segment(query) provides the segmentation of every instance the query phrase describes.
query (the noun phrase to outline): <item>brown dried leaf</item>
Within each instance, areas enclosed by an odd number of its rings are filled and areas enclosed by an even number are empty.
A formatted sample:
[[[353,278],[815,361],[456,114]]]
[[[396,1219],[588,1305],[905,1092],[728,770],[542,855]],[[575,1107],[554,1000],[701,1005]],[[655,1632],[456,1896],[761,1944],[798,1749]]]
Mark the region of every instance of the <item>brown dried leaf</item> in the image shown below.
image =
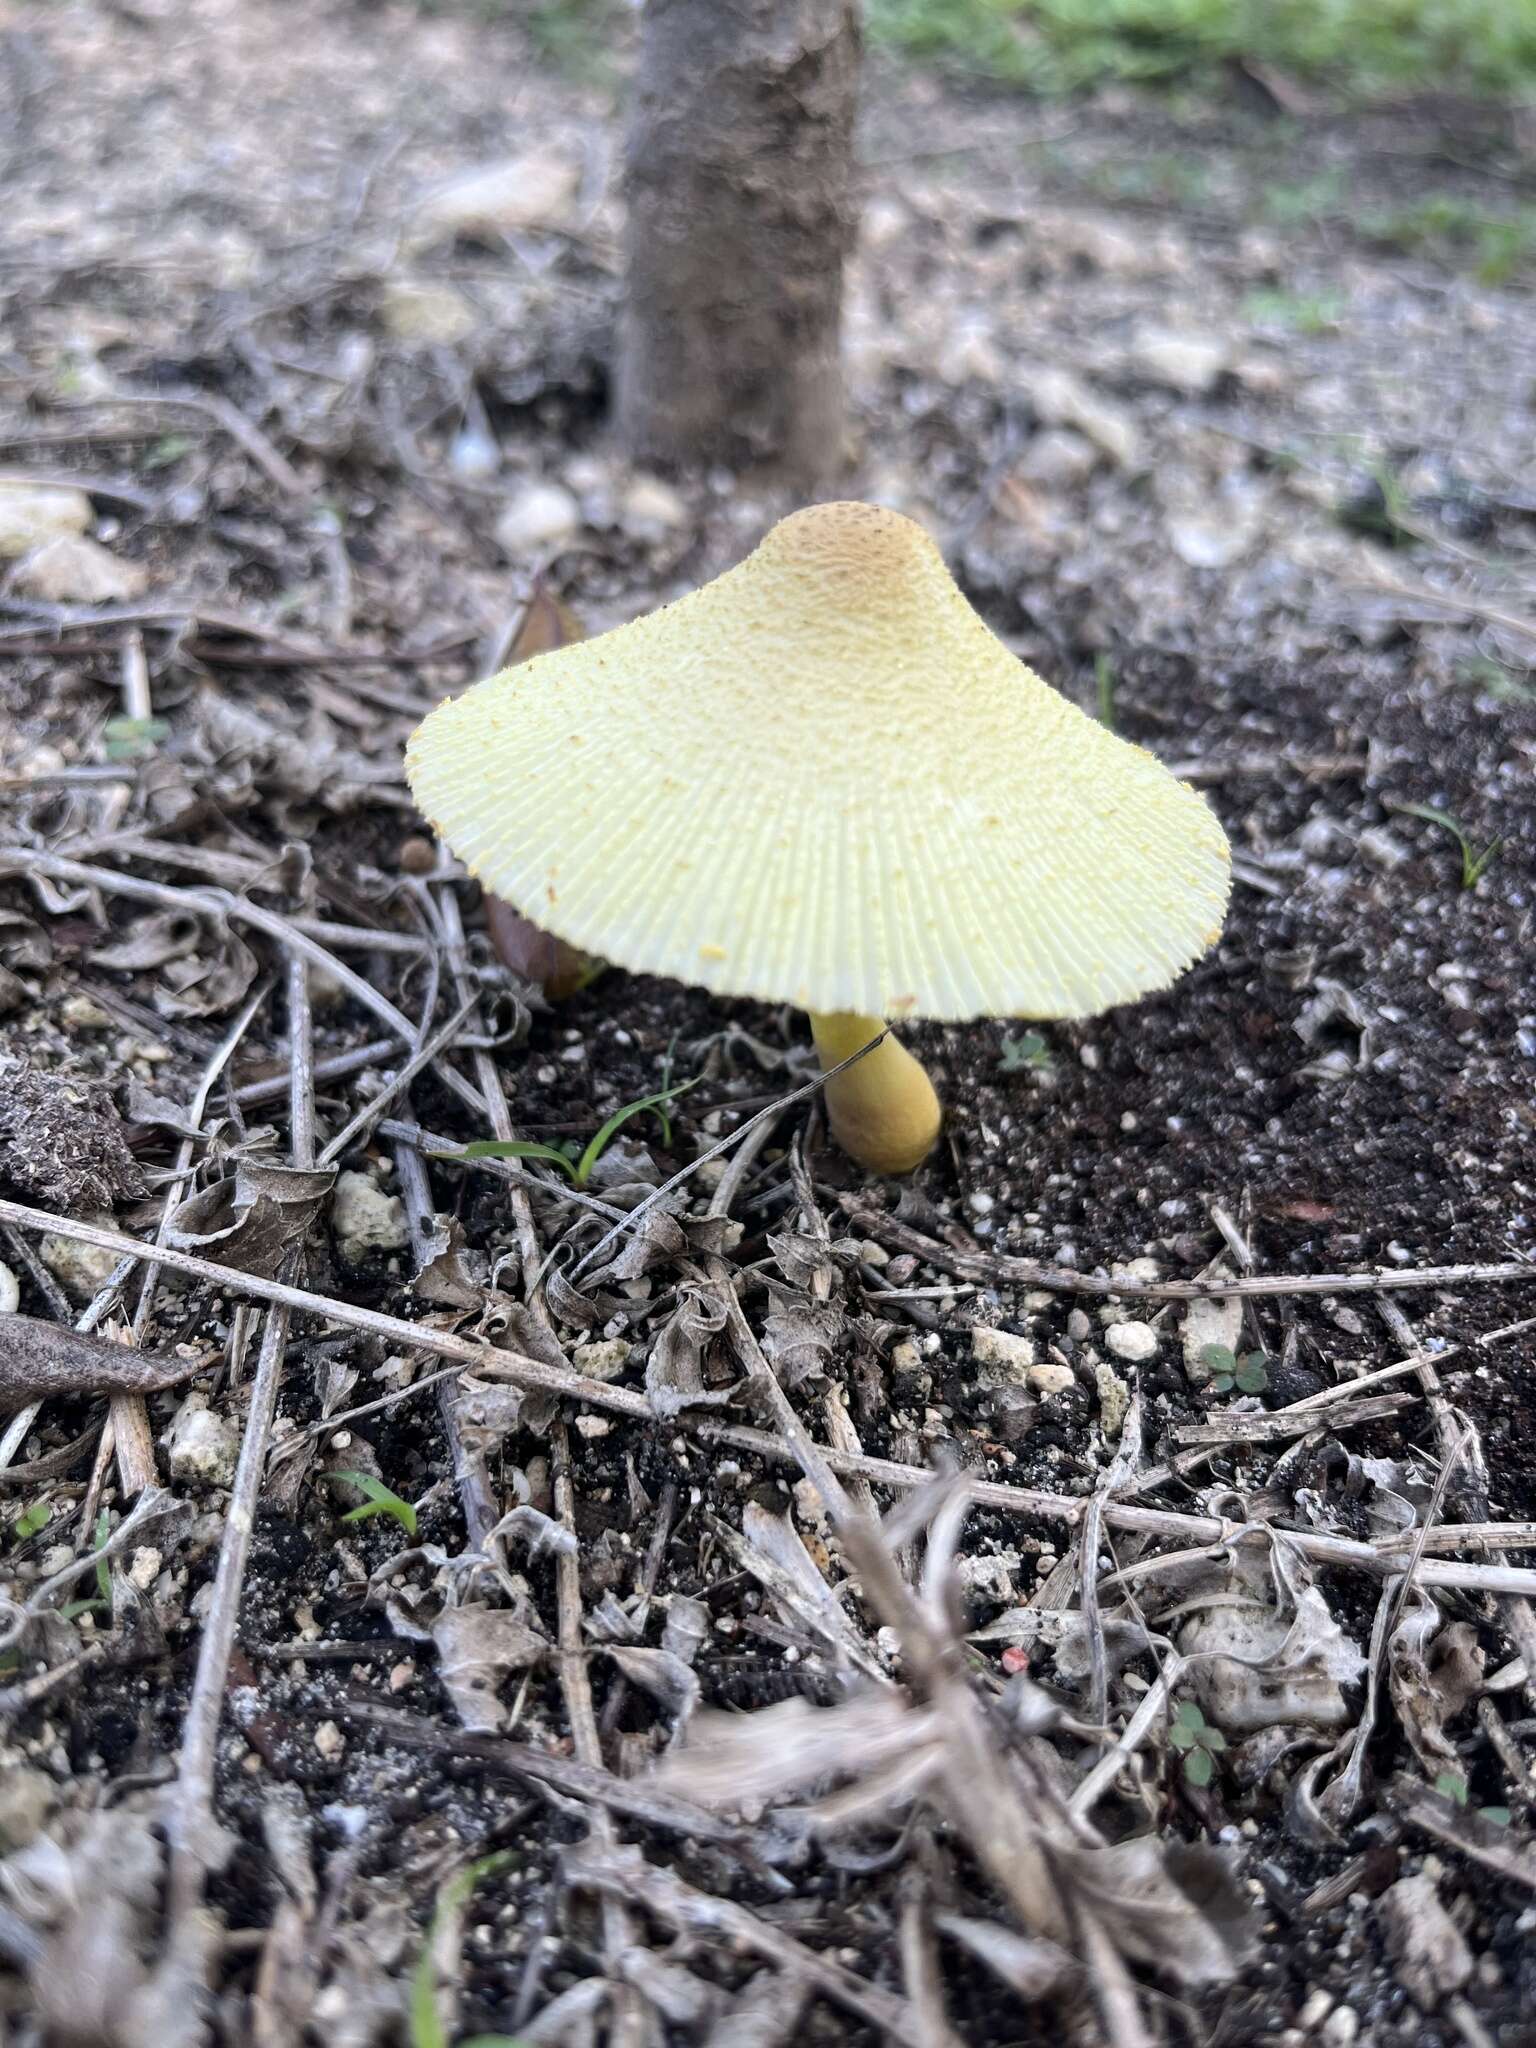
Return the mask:
[[[507,1677],[541,1663],[550,1647],[546,1639],[511,1611],[477,1604],[445,1608],[430,1628],[430,1638],[437,1652],[439,1676],[464,1727],[476,1733],[500,1733],[508,1724],[511,1709],[497,1696]]]
[[[1230,1982],[1252,1952],[1258,1935],[1252,1905],[1241,1877],[1239,1856],[1208,1844],[1168,1842],[1146,1835],[1099,1848],[1054,1849],[1053,1855],[1124,1955],[1168,1971],[1185,1987]]]
[[[270,1277],[275,1274],[285,1252],[304,1238],[330,1193],[335,1177],[334,1169],[313,1170],[291,1168],[268,1161],[239,1158],[234,1171],[178,1205],[168,1223],[163,1241],[175,1248],[195,1252],[244,1271]]]
[[[726,1327],[730,1311],[719,1289],[687,1283],[679,1289],[678,1306],[654,1340],[646,1365],[645,1392],[654,1412],[666,1420],[690,1405],[718,1405],[732,1397],[733,1386],[710,1389],[705,1382],[704,1361],[712,1345]]]

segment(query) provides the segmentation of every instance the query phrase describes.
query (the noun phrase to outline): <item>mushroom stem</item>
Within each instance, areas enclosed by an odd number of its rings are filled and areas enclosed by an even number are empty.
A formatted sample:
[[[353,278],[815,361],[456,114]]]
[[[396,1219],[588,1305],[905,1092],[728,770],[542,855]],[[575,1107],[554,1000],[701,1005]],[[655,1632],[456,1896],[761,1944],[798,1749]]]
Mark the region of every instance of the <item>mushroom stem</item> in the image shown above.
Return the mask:
[[[925,1068],[893,1036],[887,1035],[877,1047],[826,1084],[828,1122],[836,1142],[857,1162],[876,1174],[895,1175],[911,1172],[929,1153],[937,1140],[943,1113]],[[852,1013],[811,1013],[812,1032],[823,1067],[829,1070],[860,1050],[885,1029],[879,1019]]]

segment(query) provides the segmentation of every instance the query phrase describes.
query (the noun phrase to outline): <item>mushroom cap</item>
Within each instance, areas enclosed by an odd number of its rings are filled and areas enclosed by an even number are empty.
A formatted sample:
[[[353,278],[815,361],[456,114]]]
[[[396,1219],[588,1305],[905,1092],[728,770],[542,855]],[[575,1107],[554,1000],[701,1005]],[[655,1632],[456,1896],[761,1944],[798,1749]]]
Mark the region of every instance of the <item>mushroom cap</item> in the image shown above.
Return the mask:
[[[406,772],[421,811],[484,886],[572,945],[628,969],[818,1011],[939,1018],[1087,1016],[1170,982],[1218,938],[1229,886],[1228,843],[1205,801],[1148,754],[1087,717],[1012,655],[964,600],[928,535],[905,516],[865,504],[825,503],[785,518],[744,562],[683,599],[601,636],[542,655],[441,704],[410,739]]]

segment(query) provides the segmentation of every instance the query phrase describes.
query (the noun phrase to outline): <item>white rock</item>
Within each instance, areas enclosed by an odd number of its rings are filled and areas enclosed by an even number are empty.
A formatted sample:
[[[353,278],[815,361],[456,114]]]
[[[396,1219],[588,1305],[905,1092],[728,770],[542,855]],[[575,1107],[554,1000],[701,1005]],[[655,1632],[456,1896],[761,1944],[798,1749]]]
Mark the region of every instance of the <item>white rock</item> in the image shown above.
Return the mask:
[[[973,1357],[980,1363],[1002,1366],[1021,1376],[1034,1363],[1035,1349],[1033,1341],[1030,1337],[982,1325],[974,1325],[971,1332]]]
[[[1095,1364],[1095,1380],[1099,1397],[1101,1426],[1106,1437],[1113,1439],[1119,1436],[1130,1405],[1130,1389],[1108,1361],[1100,1359]]]
[[[1321,2038],[1331,2048],[1351,2048],[1359,2037],[1360,2023],[1358,2016],[1351,2007],[1341,2005],[1335,2008],[1325,2021],[1321,2030]]]
[[[415,249],[462,235],[497,235],[557,225],[566,217],[579,188],[580,170],[572,159],[555,151],[534,149],[505,160],[481,166],[457,174],[428,194],[417,208],[408,234]]]
[[[89,497],[73,487],[0,482],[0,559],[18,559],[55,537],[81,535],[91,524],[93,515]]]
[[[610,1382],[623,1371],[627,1363],[630,1347],[625,1339],[608,1339],[580,1344],[575,1347],[573,1358],[576,1369],[590,1377]]]
[[[226,1488],[233,1483],[240,1443],[234,1429],[221,1417],[209,1410],[201,1393],[187,1396],[170,1424],[165,1439],[172,1482],[198,1484]]]
[[[1002,382],[1006,372],[1004,362],[991,336],[990,323],[985,316],[978,314],[962,315],[947,333],[935,367],[941,379],[950,385],[961,385],[972,381],[989,384]]]
[[[612,1422],[608,1417],[586,1414],[576,1417],[576,1428],[579,1434],[588,1440],[592,1440],[607,1436],[612,1430]]]
[[[15,1850],[24,1848],[38,1836],[58,1801],[58,1789],[53,1779],[35,1767],[8,1761],[0,1773],[0,1849]]]
[[[1075,373],[1053,366],[1041,366],[1030,371],[1025,379],[1029,400],[1038,418],[1046,424],[1074,427],[1122,468],[1135,463],[1141,442],[1130,414],[1090,389]]]
[[[126,601],[144,592],[149,576],[141,564],[120,560],[90,538],[74,534],[59,534],[30,551],[18,563],[11,577],[11,588],[47,603],[102,603]]]
[[[114,1271],[117,1261],[111,1252],[63,1237],[49,1234],[40,1239],[38,1247],[40,1259],[74,1301],[88,1303],[104,1286]],[[110,1228],[116,1227],[111,1216],[98,1216],[89,1219]]]
[[[889,197],[874,196],[864,206],[859,229],[861,242],[867,249],[876,250],[884,248],[912,229],[913,218],[909,208],[899,200]]]
[[[1144,1363],[1156,1355],[1159,1343],[1158,1333],[1148,1324],[1136,1321],[1127,1321],[1112,1325],[1105,1331],[1104,1342],[1113,1355],[1127,1362]]]
[[[1188,395],[1202,395],[1212,389],[1228,364],[1230,344],[1222,337],[1190,331],[1175,331],[1158,328],[1143,328],[1135,338],[1132,348],[1132,366],[1148,379]]]
[[[409,1241],[409,1229],[405,1209],[399,1198],[385,1193],[367,1173],[344,1171],[337,1178],[331,1206],[330,1221],[340,1255],[347,1264],[359,1265],[376,1253],[390,1253],[403,1249]]]
[[[689,522],[689,509],[680,492],[659,478],[642,474],[633,478],[623,489],[620,508],[623,524],[630,529],[667,531],[681,528]]]
[[[1441,1902],[1433,1879],[1424,1873],[1401,1878],[1382,1895],[1378,1908],[1400,1979],[1416,2002],[1427,2011],[1435,2007],[1443,1996],[1460,1991],[1470,1979],[1475,1964],[1468,1944]]]
[[[379,306],[385,328],[398,340],[426,345],[451,345],[466,338],[481,323],[478,315],[465,296],[452,287],[423,280],[393,279],[386,283]]]
[[[496,522],[495,537],[505,554],[513,557],[567,540],[581,527],[581,510],[573,494],[558,483],[535,481],[524,484],[509,501]]]
[[[1067,428],[1053,428],[1034,435],[1017,466],[1017,475],[1024,481],[1046,489],[1066,488],[1084,480],[1097,466],[1100,454],[1082,434]]]
[[[336,1761],[346,1750],[346,1737],[333,1720],[324,1720],[315,1728],[313,1740],[316,1750],[325,1761]]]
[[[1239,1297],[1211,1297],[1190,1302],[1185,1311],[1182,1333],[1182,1342],[1186,1371],[1193,1384],[1204,1385],[1211,1378],[1211,1367],[1203,1361],[1202,1353],[1208,1346],[1218,1346],[1236,1354],[1243,1331],[1243,1304]],[[1230,1277],[1230,1269],[1221,1265],[1213,1271],[1212,1278]]]
[[[13,1270],[7,1265],[0,1263],[0,1314],[14,1312],[19,1308],[20,1300],[19,1280]]]
[[[141,1592],[147,1592],[161,1572],[162,1554],[158,1548],[147,1546],[134,1550],[127,1574],[130,1583]]]
[[[1075,1383],[1075,1376],[1070,1368],[1053,1361],[1043,1361],[1029,1367],[1025,1377],[1029,1386],[1041,1394],[1052,1395],[1068,1391]]]

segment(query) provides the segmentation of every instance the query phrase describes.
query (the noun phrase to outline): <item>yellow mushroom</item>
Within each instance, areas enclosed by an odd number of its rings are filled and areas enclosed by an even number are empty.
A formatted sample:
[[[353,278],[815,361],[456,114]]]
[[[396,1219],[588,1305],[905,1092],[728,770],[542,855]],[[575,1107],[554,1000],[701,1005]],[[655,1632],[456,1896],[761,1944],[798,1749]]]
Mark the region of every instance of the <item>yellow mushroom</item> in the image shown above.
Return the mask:
[[[924,531],[908,519],[875,506],[831,502],[784,519],[745,561],[687,597],[606,635],[544,654],[439,706],[410,739],[406,770],[420,809],[485,886],[579,949],[626,968],[808,1009],[824,1063],[832,1064],[879,1034],[882,1018],[1084,1017],[1168,984],[1218,937],[1230,884],[1227,840],[1206,803],[1149,755],[1088,718],[1014,657],[971,609]],[[941,1110],[924,1069],[890,1036],[831,1084],[827,1109],[839,1143],[874,1172],[907,1172],[933,1147]]]

